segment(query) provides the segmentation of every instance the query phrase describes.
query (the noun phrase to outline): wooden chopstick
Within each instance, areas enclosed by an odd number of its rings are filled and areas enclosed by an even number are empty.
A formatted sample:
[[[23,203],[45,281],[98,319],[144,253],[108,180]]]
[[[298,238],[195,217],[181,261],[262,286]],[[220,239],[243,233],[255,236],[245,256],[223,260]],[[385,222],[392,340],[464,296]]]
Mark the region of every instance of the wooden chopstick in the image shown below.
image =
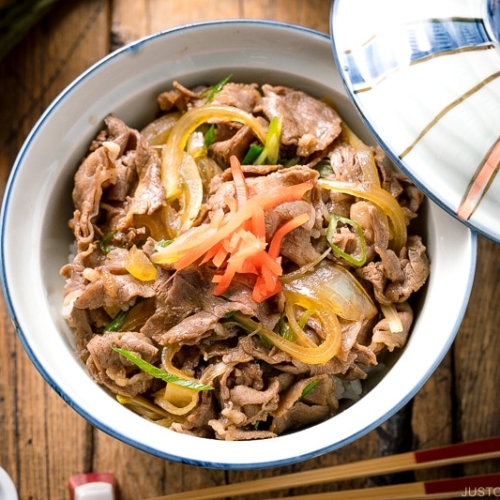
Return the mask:
[[[151,498],[146,500],[204,500],[271,491],[279,489],[286,489],[355,478],[407,471],[494,458],[500,457],[500,436],[422,450],[364,460],[320,469],[237,483]],[[321,496],[314,499],[321,500]],[[307,498],[314,496],[310,494]]]
[[[420,499],[424,500],[469,497],[483,497],[500,496],[500,473],[471,476],[456,478],[427,481],[351,490],[302,495],[289,497],[280,497],[279,500],[333,500],[337,499],[348,500],[395,500]],[[263,500],[273,500],[271,497]]]

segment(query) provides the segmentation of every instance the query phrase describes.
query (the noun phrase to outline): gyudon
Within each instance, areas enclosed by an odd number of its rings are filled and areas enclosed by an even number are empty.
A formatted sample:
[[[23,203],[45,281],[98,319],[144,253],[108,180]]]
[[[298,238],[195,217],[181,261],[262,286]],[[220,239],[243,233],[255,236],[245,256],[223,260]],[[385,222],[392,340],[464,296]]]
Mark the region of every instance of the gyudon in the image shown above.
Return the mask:
[[[264,439],[330,418],[339,409],[339,399],[360,397],[362,380],[366,378],[381,352],[404,346],[414,317],[409,297],[423,286],[429,274],[429,262],[420,236],[408,232],[409,222],[416,216],[424,195],[403,176],[384,165],[381,150],[367,146],[356,137],[329,104],[297,90],[281,86],[232,83],[229,78],[215,86],[187,89],[175,81],[172,89],[158,95],[159,117],[140,132],[110,114],[74,177],[74,214],[69,223],[76,239],[71,261],[60,270],[66,279],[63,312],[74,332],[76,349],[94,379],[118,397],[118,401],[148,419],[178,432],[227,440]]]

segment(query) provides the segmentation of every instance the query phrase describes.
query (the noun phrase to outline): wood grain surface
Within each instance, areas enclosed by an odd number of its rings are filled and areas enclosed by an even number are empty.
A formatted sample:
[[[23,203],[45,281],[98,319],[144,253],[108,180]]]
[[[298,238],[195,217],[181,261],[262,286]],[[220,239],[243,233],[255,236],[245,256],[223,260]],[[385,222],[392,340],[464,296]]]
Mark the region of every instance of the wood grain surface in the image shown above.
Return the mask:
[[[0,464],[11,476],[22,500],[60,500],[69,499],[67,481],[71,475],[93,471],[112,471],[118,480],[122,500],[136,500],[199,488],[300,471],[438,445],[500,434],[499,370],[500,340],[500,251],[497,245],[479,237],[477,274],[466,316],[451,350],[421,391],[396,415],[377,429],[345,448],[293,466],[251,471],[227,471],[198,468],[159,459],[130,447],[95,429],[76,413],[47,385],[31,363],[13,329],[4,301],[0,301]],[[4,191],[11,167],[22,144],[34,123],[56,95],[79,74],[110,51],[128,42],[153,32],[182,24],[212,19],[235,18],[257,18],[279,20],[328,32],[331,0],[182,0],[73,0],[58,3],[44,19],[34,27],[0,64],[0,196]],[[452,475],[500,471],[498,460],[390,476],[376,477],[277,492],[274,496],[301,494],[436,478]],[[446,297],[442,297],[442,314],[447,314]],[[18,244],[30,244],[28,239]],[[257,495],[245,498],[263,498]]]

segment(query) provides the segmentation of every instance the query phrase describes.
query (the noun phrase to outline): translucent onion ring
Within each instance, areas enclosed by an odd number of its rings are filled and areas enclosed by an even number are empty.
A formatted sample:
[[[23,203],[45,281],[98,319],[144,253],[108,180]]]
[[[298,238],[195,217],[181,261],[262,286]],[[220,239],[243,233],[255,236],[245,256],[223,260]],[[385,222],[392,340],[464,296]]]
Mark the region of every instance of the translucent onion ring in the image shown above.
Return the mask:
[[[407,238],[406,223],[406,219],[403,210],[397,201],[389,192],[382,188],[372,184],[364,183],[351,183],[335,181],[330,179],[319,179],[317,182],[322,188],[351,195],[360,198],[368,200],[380,208],[385,215],[390,219],[392,233],[391,237],[393,249],[397,254],[406,243]]]
[[[160,393],[155,397],[154,402],[159,406],[170,414],[179,416],[187,414],[197,406],[199,401],[199,393],[188,388],[178,386],[174,384],[167,384],[165,390]]]
[[[329,309],[338,316],[349,321],[358,321],[375,316],[377,309],[366,291],[350,271],[329,261],[322,261],[316,269],[292,280],[284,281],[284,289],[286,300],[296,305],[299,301],[307,301],[306,307],[314,312],[318,309]]]
[[[341,328],[337,317],[333,314],[326,311],[317,311],[316,314],[322,324],[325,334],[325,338],[322,344],[316,347],[305,347],[290,341],[282,337],[276,333],[262,326],[262,325],[241,313],[237,312],[232,316],[231,320],[250,332],[254,332],[263,336],[274,345],[294,358],[308,364],[324,364],[330,360],[337,354],[340,349],[342,340]]]
[[[217,120],[221,121],[242,123],[250,127],[260,141],[264,144],[266,140],[266,132],[260,122],[252,115],[240,109],[231,106],[213,105],[189,109],[177,122],[171,130],[164,148],[162,156],[162,181],[164,185],[168,202],[179,198],[182,192],[182,185],[180,177],[180,167],[182,163],[182,157],[188,141],[189,137],[200,125]]]

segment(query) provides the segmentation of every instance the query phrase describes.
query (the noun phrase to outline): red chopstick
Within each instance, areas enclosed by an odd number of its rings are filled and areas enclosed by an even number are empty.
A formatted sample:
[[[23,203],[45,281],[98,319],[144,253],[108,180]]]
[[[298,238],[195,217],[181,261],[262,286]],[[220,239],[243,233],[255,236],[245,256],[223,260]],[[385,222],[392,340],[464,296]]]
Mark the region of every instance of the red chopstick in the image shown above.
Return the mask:
[[[333,492],[285,497],[280,497],[280,500],[390,500],[417,499],[427,500],[436,499],[482,497],[500,497],[500,473],[481,475],[421,482],[399,484],[361,489],[345,490]],[[273,500],[270,496],[262,500]]]
[[[488,459],[500,457],[500,437],[489,438],[428,449],[381,457],[319,469],[274,477],[174,494],[152,498],[147,500],[204,500],[235,496],[319,484],[361,477],[366,477],[385,474]],[[424,493],[426,499],[433,495],[446,493],[435,493],[436,489],[459,485],[459,490],[464,491],[461,487],[488,488],[490,484],[496,484],[497,494],[500,498],[500,474],[493,475],[435,481],[405,485],[409,488],[417,488],[419,493],[412,497],[378,497],[382,498],[421,498]],[[343,491],[339,498],[363,498],[360,493],[371,489]],[[297,499],[306,498],[313,500],[322,500],[321,496],[308,495],[307,497],[288,497]],[[348,497],[351,491],[356,491],[358,496]],[[330,492],[328,498],[333,498],[334,493]],[[453,498],[448,496],[434,497],[435,498]],[[381,488],[370,488],[379,492]]]
[[[412,452],[414,454],[416,463],[421,464],[431,463],[438,466],[441,461],[446,461],[447,464],[456,462],[450,460],[456,459],[457,462],[465,462],[464,458],[470,457],[471,459],[480,460],[483,455],[488,458],[490,454],[494,454],[500,450],[500,437],[492,437],[468,442],[449,445],[423,450]]]

